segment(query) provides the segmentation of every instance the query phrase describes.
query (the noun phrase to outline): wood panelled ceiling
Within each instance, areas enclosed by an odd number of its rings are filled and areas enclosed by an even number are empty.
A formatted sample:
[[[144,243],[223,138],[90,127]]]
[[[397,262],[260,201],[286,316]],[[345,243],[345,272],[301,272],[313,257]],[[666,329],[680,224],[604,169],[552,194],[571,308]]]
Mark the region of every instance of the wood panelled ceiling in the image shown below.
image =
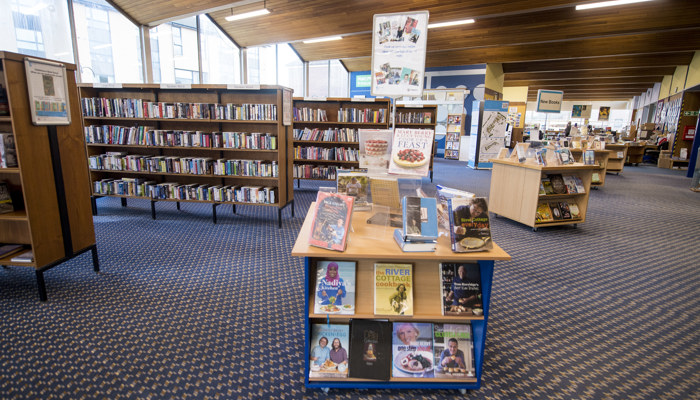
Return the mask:
[[[305,61],[340,59],[350,71],[369,70],[371,60],[372,19],[374,14],[426,10],[430,11],[430,23],[475,18],[477,23],[453,27],[429,29],[426,67],[451,66],[502,62],[506,86],[530,86],[530,95],[539,88],[565,89],[565,98],[630,98],[645,91],[668,75],[673,75],[677,66],[689,64],[696,50],[700,50],[700,0],[658,0],[622,6],[576,11],[574,5],[592,1],[586,0],[487,2],[480,0],[413,0],[409,1],[369,0],[338,1],[330,0],[203,1],[179,0],[108,0],[139,24],[152,25],[205,11],[239,46],[246,47],[288,42]],[[269,15],[231,22],[224,20],[230,14],[260,9],[264,5],[271,11]],[[342,34],[343,40],[305,45],[301,40]]]

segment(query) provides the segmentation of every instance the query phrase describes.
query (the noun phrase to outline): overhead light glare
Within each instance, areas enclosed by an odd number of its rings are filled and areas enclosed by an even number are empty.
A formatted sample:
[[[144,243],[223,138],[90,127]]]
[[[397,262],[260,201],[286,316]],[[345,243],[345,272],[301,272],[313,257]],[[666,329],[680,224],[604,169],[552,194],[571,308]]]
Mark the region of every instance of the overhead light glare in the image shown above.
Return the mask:
[[[327,37],[314,39],[304,40],[303,42],[304,44],[308,44],[322,42],[340,40],[342,39],[342,36],[333,36],[331,37]]]
[[[428,24],[428,29],[437,28],[451,26],[467,24],[475,23],[475,19],[464,19],[466,20],[461,20],[446,22],[430,24]]]
[[[641,2],[651,1],[653,0],[613,0],[609,1],[604,1],[600,2],[576,5],[575,10],[583,10],[595,8],[614,6],[623,5]]]
[[[269,9],[264,8],[259,10],[239,14],[231,15],[224,18],[229,22],[259,16],[266,15],[270,13]]]

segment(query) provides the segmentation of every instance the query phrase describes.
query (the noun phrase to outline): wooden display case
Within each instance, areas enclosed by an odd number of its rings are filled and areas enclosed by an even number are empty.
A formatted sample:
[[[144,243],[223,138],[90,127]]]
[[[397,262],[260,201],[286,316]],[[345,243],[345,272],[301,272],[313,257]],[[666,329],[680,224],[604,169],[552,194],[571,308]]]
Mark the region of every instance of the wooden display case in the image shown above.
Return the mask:
[[[610,156],[611,150],[594,150],[595,154],[594,158],[596,163],[593,172],[598,174],[599,181],[591,180],[591,186],[595,188],[604,186],[607,169],[608,160]],[[574,158],[577,162],[582,163],[583,161],[583,153],[585,150],[572,148],[571,151]]]
[[[283,125],[282,118],[284,112],[283,93],[292,89],[276,86],[261,85],[260,90],[228,89],[226,85],[193,85],[184,89],[155,84],[125,84],[118,88],[103,88],[98,85],[83,84],[79,87],[81,99],[96,98],[98,103],[114,99],[134,99],[145,103],[156,104],[159,111],[132,113],[122,110],[109,115],[82,110],[86,137],[92,127],[140,127],[145,133],[133,140],[87,140],[87,153],[92,157],[111,152],[122,152],[129,156],[152,156],[175,161],[202,159],[240,162],[241,167],[225,173],[202,173],[158,172],[145,168],[90,169],[90,175],[93,186],[93,213],[97,212],[96,199],[103,196],[121,197],[123,206],[130,197],[151,200],[152,219],[156,218],[155,204],[160,201],[176,202],[179,210],[181,202],[212,203],[213,223],[217,221],[217,206],[228,203],[236,213],[236,205],[257,205],[277,208],[278,226],[281,226],[281,210],[290,204],[293,217],[292,143],[288,126]],[[150,181],[152,186],[172,182],[181,187],[188,185],[203,185],[202,187],[225,187],[268,188],[276,194],[262,202],[240,197],[235,201],[214,200],[208,193],[200,196],[158,196],[97,192],[95,183],[105,179],[136,178]],[[246,135],[247,139],[240,139],[227,146],[218,146],[211,143],[184,144],[179,142],[182,132],[200,132],[206,135],[226,133]],[[171,133],[179,138],[171,142],[155,145],[142,137],[155,130]],[[247,142],[253,135],[262,135],[275,145],[252,145]],[[202,111],[202,107],[223,107],[233,105],[228,120],[222,112]],[[156,117],[152,115],[173,107],[180,113],[185,110],[187,115]],[[268,171],[277,167],[276,175]],[[234,108],[238,114],[232,117]]]
[[[590,165],[577,164],[548,167],[534,164],[520,163],[503,159],[492,159],[493,164],[489,200],[489,207],[490,211],[500,216],[511,219],[531,227],[535,230],[540,227],[577,224],[584,223],[586,219],[588,201],[591,185],[591,174],[599,167]],[[540,185],[542,177],[549,174],[575,175],[581,178],[585,189],[585,193],[540,195]],[[566,219],[547,222],[536,222],[538,203],[543,202],[564,201],[577,203],[580,213],[580,219]]]
[[[614,172],[619,175],[619,173],[623,170],[626,159],[627,161],[628,144],[606,144],[606,150],[610,150],[609,156],[607,162],[606,173],[610,173]]]
[[[0,69],[9,99],[10,117],[0,117],[0,132],[12,133],[14,137],[18,167],[0,169],[0,180],[5,183],[10,191],[21,195],[13,199],[14,212],[0,214],[0,242],[25,245],[23,251],[6,255],[0,258],[0,265],[26,266],[35,269],[40,299],[44,302],[47,298],[43,272],[87,251],[92,252],[94,270],[99,271],[94,228],[90,204],[89,178],[86,166],[87,162],[80,116],[80,104],[76,95],[75,64],[61,63],[66,67],[71,123],[67,125],[33,125],[29,107],[30,97],[28,92],[24,60],[26,56],[7,52],[0,52]],[[16,262],[11,259],[26,250],[33,251],[33,262]]]
[[[443,236],[438,239],[437,252],[402,252],[393,239],[393,228],[365,223],[373,212],[354,212],[352,223],[354,231],[350,233],[347,249],[343,252],[336,252],[308,245],[315,206],[315,202],[310,208],[292,251],[292,256],[305,257],[305,304],[304,313],[305,339],[303,352],[305,360],[304,374],[306,386],[314,388],[349,388],[478,389],[481,383],[485,343],[490,303],[490,294],[495,260],[510,260],[510,256],[497,245],[491,251],[470,253],[452,253],[448,237]],[[348,323],[350,319],[377,319],[393,321],[432,322],[471,322],[473,331],[476,373],[476,378],[463,380],[428,378],[417,379],[405,378],[392,378],[388,381],[365,380],[354,378],[336,380],[320,379],[309,379],[309,355],[311,324],[329,321],[336,323]],[[443,316],[441,310],[441,290],[439,280],[439,266],[440,262],[478,262],[480,269],[484,312],[483,316],[465,317]],[[325,260],[348,260],[357,262],[356,272],[355,315],[329,315],[313,314],[316,263]],[[373,303],[374,271],[375,262],[413,263],[414,282],[420,282],[414,289],[414,316],[375,316]]]
[[[634,143],[628,143],[627,152],[627,157],[624,164],[634,164],[635,166],[643,162],[643,158],[646,147],[645,145]]]

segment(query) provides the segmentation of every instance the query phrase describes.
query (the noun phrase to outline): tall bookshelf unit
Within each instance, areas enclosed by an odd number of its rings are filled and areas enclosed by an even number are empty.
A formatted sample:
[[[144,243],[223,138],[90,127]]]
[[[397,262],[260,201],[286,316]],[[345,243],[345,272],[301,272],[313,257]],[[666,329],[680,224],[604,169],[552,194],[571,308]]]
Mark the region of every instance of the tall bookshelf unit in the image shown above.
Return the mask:
[[[83,119],[91,169],[93,212],[97,213],[96,198],[104,196],[121,197],[123,206],[129,197],[151,200],[152,219],[156,218],[155,204],[160,201],[180,202],[203,202],[212,204],[213,223],[217,221],[217,205],[230,204],[235,214],[237,205],[257,205],[277,208],[278,224],[281,228],[281,210],[290,204],[293,217],[292,158],[290,127],[283,124],[283,112],[291,113],[291,104],[284,104],[284,97],[291,99],[291,90],[283,87],[262,85],[259,89],[231,89],[224,85],[189,85],[185,87],[151,84],[125,84],[115,88],[80,84],[80,96],[83,101]],[[96,103],[107,103],[119,99],[122,104],[135,104],[133,113],[126,107],[120,111],[108,112],[91,109]],[[111,178],[119,183],[110,183]]]
[[[352,225],[354,230],[349,238],[346,250],[342,253],[314,247],[308,245],[314,211],[315,202],[310,208],[292,251],[293,256],[305,257],[305,304],[304,315],[305,339],[303,352],[305,360],[304,374],[306,386],[311,388],[434,389],[478,389],[481,384],[494,264],[498,260],[510,260],[510,256],[496,244],[491,251],[471,253],[453,253],[448,238],[443,236],[439,238],[436,252],[403,252],[394,242],[392,229],[365,223],[372,213],[362,211],[354,212]],[[391,378],[387,381],[357,379],[309,378],[309,355],[312,323],[334,323],[347,324],[352,319],[375,319],[395,322],[472,323],[476,377],[462,380],[431,378]],[[467,317],[461,316],[443,316],[441,310],[439,267],[440,262],[474,262],[479,264],[480,271],[484,314],[480,316]],[[314,304],[316,263],[328,260],[347,260],[356,262],[355,315],[325,314],[314,314]],[[374,316],[374,266],[375,262],[408,263],[413,264],[413,282],[419,282],[414,288],[414,316]]]
[[[99,271],[94,228],[90,207],[89,176],[85,166],[87,161],[80,119],[80,104],[78,100],[75,77],[76,65],[64,63],[66,67],[71,120],[71,125],[34,125],[29,109],[29,98],[24,61],[26,56],[7,52],[0,52],[0,74],[3,74],[9,101],[10,116],[0,117],[0,131],[13,133],[16,148],[18,168],[0,168],[0,180],[6,183],[11,191],[21,194],[22,200],[13,201],[14,212],[0,214],[0,242],[24,245],[26,249],[33,250],[33,262],[11,262],[16,253],[0,258],[0,265],[25,266],[35,269],[40,299],[45,302],[47,298],[43,272],[87,251],[92,252],[94,270]]]
[[[533,164],[521,163],[504,159],[492,159],[493,166],[489,198],[489,210],[497,215],[511,219],[531,227],[536,231],[540,227],[544,227],[560,225],[576,225],[585,222],[591,185],[591,174],[599,167],[592,165],[577,164],[554,166],[545,166]],[[569,194],[556,194],[544,195],[540,194],[540,187],[542,176],[551,174],[572,175],[580,177],[585,189],[583,193]],[[546,222],[540,222],[536,221],[538,203],[543,202],[562,202],[577,203],[580,213],[580,218],[565,219]]]
[[[336,169],[359,169],[359,129],[387,129],[390,121],[389,99],[309,98],[295,98],[293,102],[294,108],[293,140],[294,148],[294,176],[300,186],[300,179],[323,180],[336,180]],[[308,140],[304,132],[311,131],[314,138]]]

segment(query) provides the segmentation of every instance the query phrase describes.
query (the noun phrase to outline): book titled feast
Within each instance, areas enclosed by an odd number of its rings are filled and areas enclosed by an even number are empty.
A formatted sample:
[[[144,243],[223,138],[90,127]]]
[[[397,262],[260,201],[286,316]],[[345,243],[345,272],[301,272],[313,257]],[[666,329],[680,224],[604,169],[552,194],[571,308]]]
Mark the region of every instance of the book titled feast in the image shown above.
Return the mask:
[[[317,264],[316,285],[314,307],[314,313],[319,314],[349,314],[351,315],[355,313],[355,279],[356,263],[351,261],[319,261]]]
[[[413,315],[413,293],[412,270],[412,264],[375,263],[374,296],[374,315],[401,315],[408,316]]]
[[[396,128],[394,134],[392,146],[390,163],[388,173],[395,174],[423,176],[428,175],[430,161],[432,154],[432,148],[434,140],[434,131],[429,129],[418,129]]]
[[[340,194],[318,191],[309,241],[309,245],[320,247],[332,250],[344,251],[346,247],[348,233],[354,201],[354,197]]]

